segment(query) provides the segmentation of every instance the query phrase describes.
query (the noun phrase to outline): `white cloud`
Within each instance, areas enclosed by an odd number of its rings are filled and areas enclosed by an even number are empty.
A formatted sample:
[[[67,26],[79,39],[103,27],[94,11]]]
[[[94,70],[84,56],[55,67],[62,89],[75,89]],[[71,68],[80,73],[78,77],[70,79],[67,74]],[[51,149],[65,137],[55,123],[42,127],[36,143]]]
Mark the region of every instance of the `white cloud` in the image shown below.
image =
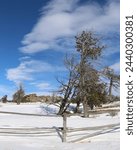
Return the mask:
[[[114,63],[114,64],[109,67],[115,70],[114,71],[119,73],[120,71],[120,62],[118,62]]]
[[[33,90],[31,87],[27,92],[26,90],[26,94],[35,93],[38,95],[52,95],[53,91],[57,90],[56,87],[47,82],[43,80],[44,81],[37,81],[39,80],[35,81],[29,83],[30,87],[34,86],[33,87]]]
[[[109,1],[105,6],[101,6],[96,3],[91,3],[80,5],[78,4],[79,0],[52,0],[51,2],[42,9],[42,14],[40,18],[36,24],[33,28],[31,32],[24,36],[24,38],[22,41],[23,46],[19,49],[23,52],[26,53],[34,53],[42,51],[48,49],[58,49],[63,46],[58,43],[58,39],[62,39],[63,38],[65,42],[66,41],[65,37],[71,37],[73,36],[82,30],[94,30],[98,32],[102,32],[117,31],[119,28],[119,20],[120,16],[119,11],[119,3],[116,1]]]
[[[40,90],[46,90],[51,88],[50,84],[48,83],[42,82],[38,83],[40,82],[34,82],[30,84],[35,86]]]
[[[29,56],[23,56],[25,57],[21,57],[20,56],[19,61],[23,61],[31,59],[31,57]]]
[[[49,72],[60,71],[64,71],[65,69],[63,67],[53,66],[50,64],[42,61],[32,60],[24,60],[26,61],[22,61],[19,65],[19,66],[15,68],[11,68],[7,70],[7,74],[6,75],[8,80],[13,81],[16,83],[19,83],[26,80],[30,81],[35,79],[35,77],[34,77],[36,73]]]
[[[49,47],[46,43],[36,42],[37,43],[33,43],[26,45],[26,46],[21,48],[22,51],[25,52],[29,53],[33,53],[37,52],[38,48],[40,50],[38,51],[43,51],[43,49],[48,49]]]

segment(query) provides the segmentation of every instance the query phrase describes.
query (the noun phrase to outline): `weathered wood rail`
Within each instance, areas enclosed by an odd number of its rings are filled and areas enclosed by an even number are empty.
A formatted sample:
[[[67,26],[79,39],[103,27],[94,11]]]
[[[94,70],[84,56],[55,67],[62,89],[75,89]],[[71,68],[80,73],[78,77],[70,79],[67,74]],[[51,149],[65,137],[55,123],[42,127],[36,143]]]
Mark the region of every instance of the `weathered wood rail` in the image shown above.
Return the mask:
[[[23,136],[32,136],[30,137],[37,136],[57,136],[57,135],[61,138],[62,142],[78,142],[88,138],[102,134],[116,130],[120,128],[119,125],[120,127],[119,123],[115,124],[111,124],[100,126],[89,127],[79,128],[71,128],[67,127],[67,117],[74,116],[76,116],[76,113],[75,115],[71,114],[63,114],[62,116],[52,115],[31,114],[25,113],[12,112],[8,112],[0,111],[0,113],[6,114],[17,115],[37,116],[52,117],[62,117],[63,121],[62,127],[55,127],[57,126],[50,127],[32,128],[0,128],[0,135],[9,136],[9,135],[14,136],[14,135]],[[69,140],[67,139],[73,136],[69,134],[76,132],[74,133],[82,132],[86,131],[90,131],[91,132],[85,135],[85,133],[81,133],[82,136],[78,138],[76,138],[72,140]],[[92,114],[97,114],[96,110],[89,113]],[[83,116],[83,114],[79,114],[79,116]],[[120,110],[116,110],[114,111],[118,111]],[[105,110],[104,110],[105,112],[107,111]],[[76,135],[77,137],[77,134]]]

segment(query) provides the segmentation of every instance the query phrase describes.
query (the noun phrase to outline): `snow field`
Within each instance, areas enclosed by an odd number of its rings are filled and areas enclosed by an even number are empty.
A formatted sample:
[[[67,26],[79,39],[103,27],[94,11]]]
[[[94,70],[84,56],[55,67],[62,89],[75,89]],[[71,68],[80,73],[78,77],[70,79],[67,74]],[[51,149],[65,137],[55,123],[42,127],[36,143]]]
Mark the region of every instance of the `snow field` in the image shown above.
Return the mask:
[[[69,142],[96,132],[100,132],[100,130],[93,130],[75,131],[67,133],[67,143],[62,143],[61,139],[59,135],[55,129],[55,127],[62,127],[63,124],[62,117],[57,117],[37,116],[21,115],[0,113],[0,150],[68,150],[72,149],[79,150],[87,150],[91,149],[96,150],[119,150],[120,145],[119,138],[119,131],[118,127],[113,130],[109,129],[96,136],[92,136],[83,140],[73,143]],[[77,116],[72,116],[67,118],[67,127],[71,129],[77,128],[94,127],[102,126],[112,124],[119,124],[119,115],[112,117],[107,114],[102,114],[100,115],[95,115],[89,118],[84,118]],[[32,104],[23,104],[19,105],[13,104],[0,104],[0,111],[10,112],[14,112],[36,114],[55,114],[58,108],[54,106],[46,106],[42,104],[38,103]],[[44,128],[53,128],[48,130]]]

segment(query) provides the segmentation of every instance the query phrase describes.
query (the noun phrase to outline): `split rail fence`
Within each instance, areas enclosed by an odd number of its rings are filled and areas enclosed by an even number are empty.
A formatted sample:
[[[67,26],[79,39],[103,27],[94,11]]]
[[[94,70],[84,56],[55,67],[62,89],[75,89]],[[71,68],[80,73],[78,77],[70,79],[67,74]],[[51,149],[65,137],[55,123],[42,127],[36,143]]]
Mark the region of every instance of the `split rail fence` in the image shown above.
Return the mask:
[[[49,127],[29,128],[0,128],[0,135],[7,136],[11,135],[14,136],[29,136],[33,137],[38,136],[54,136],[57,134],[63,142],[79,142],[92,137],[103,134],[114,131],[120,128],[120,124],[119,123],[115,124],[111,124],[100,126],[91,127],[77,128],[68,128],[67,125],[67,117],[71,115],[63,114],[65,115],[59,116],[63,118],[63,123],[62,127],[58,127],[54,126],[55,127]],[[19,115],[26,115],[31,116],[29,115],[36,116],[54,117],[56,116],[49,116],[33,114],[18,113],[12,112],[6,112],[0,111],[0,113],[12,114]],[[85,133],[86,131],[86,135]]]

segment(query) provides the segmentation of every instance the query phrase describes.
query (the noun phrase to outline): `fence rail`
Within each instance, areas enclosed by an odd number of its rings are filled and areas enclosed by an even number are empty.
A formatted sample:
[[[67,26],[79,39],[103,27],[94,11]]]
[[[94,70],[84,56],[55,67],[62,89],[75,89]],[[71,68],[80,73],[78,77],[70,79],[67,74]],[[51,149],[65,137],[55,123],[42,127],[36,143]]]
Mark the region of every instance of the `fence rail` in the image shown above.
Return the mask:
[[[6,114],[17,115],[37,116],[52,117],[62,117],[63,121],[62,127],[55,127],[57,126],[49,127],[42,127],[36,128],[38,127],[22,128],[7,128],[9,127],[0,128],[0,135],[5,136],[32,136],[30,137],[37,136],[59,136],[63,143],[64,142],[78,142],[88,138],[102,134],[116,130],[120,128],[119,125],[120,127],[119,123],[113,124],[104,125],[100,126],[89,127],[79,128],[68,128],[67,125],[67,117],[74,116],[76,116],[76,113],[75,115],[69,114],[63,114],[62,116],[52,115],[43,115],[26,113],[10,112],[0,111],[0,113]],[[93,114],[97,112],[93,111],[89,113],[92,114]],[[86,130],[90,132],[87,134]],[[84,115],[82,114],[78,115],[80,116]],[[75,132],[75,135],[73,134],[74,135],[71,134]],[[80,135],[81,134],[81,136],[79,137],[76,136]],[[72,137],[75,137],[75,139],[73,138],[72,140]],[[101,110],[104,111],[106,112],[106,110]],[[82,133],[78,133],[79,132],[80,132]],[[118,111],[117,109],[116,111]]]

